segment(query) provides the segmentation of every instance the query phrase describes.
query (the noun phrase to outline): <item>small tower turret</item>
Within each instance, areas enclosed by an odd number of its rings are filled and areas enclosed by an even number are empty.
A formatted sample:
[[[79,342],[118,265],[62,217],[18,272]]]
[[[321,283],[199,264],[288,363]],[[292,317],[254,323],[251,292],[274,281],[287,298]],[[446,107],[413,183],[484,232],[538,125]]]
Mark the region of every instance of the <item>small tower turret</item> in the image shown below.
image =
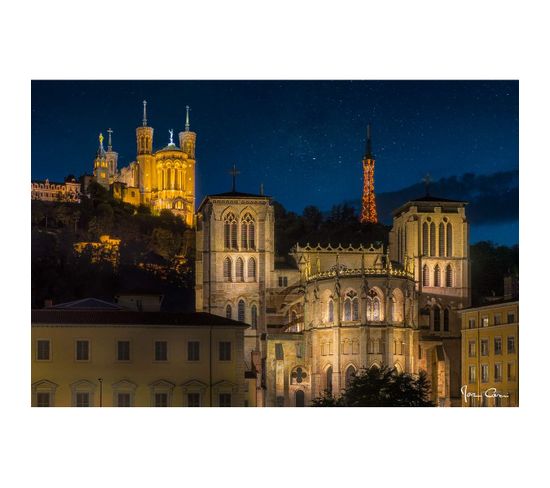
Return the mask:
[[[186,117],[185,130],[179,133],[180,148],[187,154],[189,159],[195,160],[196,133],[191,131],[190,130],[190,119],[189,117],[190,107],[186,105]]]
[[[147,101],[143,100],[143,118],[141,127],[136,128],[137,150],[138,176],[138,180],[136,183],[139,187],[142,194],[142,203],[149,204],[151,197],[151,192],[153,188],[154,158],[152,154],[153,144],[153,128],[148,126],[147,121]]]
[[[147,125],[147,111],[146,113],[147,102],[145,99],[143,102],[143,118],[141,127],[136,128],[137,148],[137,154],[139,155],[152,153],[153,139],[153,129]]]
[[[109,182],[112,183],[116,176],[118,170],[117,166],[118,158],[118,153],[112,149],[112,134],[113,132],[111,128],[107,129],[108,135],[108,147],[106,152],[106,156],[108,167],[108,172]]]
[[[99,135],[99,145],[94,162],[94,175],[95,181],[103,186],[108,189],[109,187],[109,173],[107,160],[106,153],[103,146],[103,136],[101,132]]]

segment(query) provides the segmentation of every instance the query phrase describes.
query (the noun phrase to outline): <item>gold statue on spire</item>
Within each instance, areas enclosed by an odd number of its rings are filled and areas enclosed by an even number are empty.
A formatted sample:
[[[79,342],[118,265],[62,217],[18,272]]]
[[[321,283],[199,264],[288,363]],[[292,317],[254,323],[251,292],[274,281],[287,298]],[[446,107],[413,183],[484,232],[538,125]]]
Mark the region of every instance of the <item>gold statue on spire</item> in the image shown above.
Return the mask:
[[[101,132],[99,135],[99,138],[100,146],[103,146],[103,140],[104,138]]]

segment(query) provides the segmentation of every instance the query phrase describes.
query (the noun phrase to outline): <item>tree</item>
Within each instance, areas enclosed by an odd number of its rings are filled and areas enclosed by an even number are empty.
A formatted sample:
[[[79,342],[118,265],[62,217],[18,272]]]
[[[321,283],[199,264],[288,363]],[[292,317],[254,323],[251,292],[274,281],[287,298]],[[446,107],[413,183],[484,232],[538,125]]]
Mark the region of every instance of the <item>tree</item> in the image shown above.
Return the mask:
[[[435,406],[429,399],[430,391],[430,385],[425,372],[421,371],[418,375],[407,373],[399,373],[393,368],[384,367],[380,368],[373,367],[361,371],[353,376],[348,387],[342,391],[341,395],[337,396],[326,390],[322,396],[315,398],[312,402],[312,406],[325,407],[337,406],[342,407],[362,407],[415,406],[422,407]]]

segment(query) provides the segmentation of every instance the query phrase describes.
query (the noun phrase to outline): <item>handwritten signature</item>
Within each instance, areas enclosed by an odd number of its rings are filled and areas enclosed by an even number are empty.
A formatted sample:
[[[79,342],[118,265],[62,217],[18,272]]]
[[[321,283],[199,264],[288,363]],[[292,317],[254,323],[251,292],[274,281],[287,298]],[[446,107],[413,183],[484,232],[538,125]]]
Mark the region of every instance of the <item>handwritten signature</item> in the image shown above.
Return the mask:
[[[469,392],[466,384],[461,387],[461,392],[465,402],[467,402],[469,398],[481,398],[484,396],[487,398],[508,398],[510,394],[499,393],[496,388],[487,388],[484,392],[480,393],[473,392]]]

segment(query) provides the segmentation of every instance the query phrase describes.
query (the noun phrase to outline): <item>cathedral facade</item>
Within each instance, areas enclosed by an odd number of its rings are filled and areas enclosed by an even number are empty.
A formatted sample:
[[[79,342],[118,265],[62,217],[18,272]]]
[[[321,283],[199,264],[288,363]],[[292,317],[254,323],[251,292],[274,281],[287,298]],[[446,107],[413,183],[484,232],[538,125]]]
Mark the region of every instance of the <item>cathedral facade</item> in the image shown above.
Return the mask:
[[[169,130],[169,143],[159,150],[153,151],[153,141],[154,129],[147,124],[146,101],[143,101],[143,124],[136,128],[136,139],[137,151],[136,160],[118,171],[118,153],[112,149],[112,132],[109,128],[107,151],[103,145],[103,135],[99,136],[99,147],[95,157],[93,175],[95,181],[113,192],[114,197],[134,205],[146,205],[156,214],[166,208],[181,217],[188,226],[192,227],[194,223],[195,193],[195,157],[196,133],[190,131],[189,114],[189,107],[187,107],[185,129],[179,133],[178,141],[179,145],[173,142],[173,131]]]
[[[388,246],[364,243],[358,247],[337,245],[295,246],[290,253],[291,265],[275,255],[274,210],[269,196],[232,191],[206,197],[197,211],[196,309],[248,323],[249,327],[245,332],[245,369],[256,378],[254,405],[259,406],[305,406],[326,390],[337,393],[348,384],[353,374],[364,368],[386,365],[408,373],[427,372],[432,386],[432,401],[439,406],[460,405],[460,322],[458,311],[470,305],[468,234],[465,203],[427,196],[406,203],[395,211]]]

